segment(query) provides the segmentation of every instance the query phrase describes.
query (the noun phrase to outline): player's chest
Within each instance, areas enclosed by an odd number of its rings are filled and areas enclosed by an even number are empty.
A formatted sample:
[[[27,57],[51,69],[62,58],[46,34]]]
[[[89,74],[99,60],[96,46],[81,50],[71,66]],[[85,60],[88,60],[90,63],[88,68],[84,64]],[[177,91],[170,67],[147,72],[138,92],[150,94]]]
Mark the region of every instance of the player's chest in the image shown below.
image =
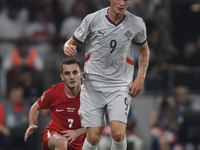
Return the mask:
[[[117,26],[113,25],[109,23],[104,22],[102,23],[97,25],[92,28],[91,35],[91,39],[93,39],[98,42],[102,44],[109,44],[113,43],[110,41],[116,41],[117,43],[124,44],[131,43],[133,39],[137,34],[138,31],[131,27],[132,26],[127,26],[127,25],[122,23]]]
[[[80,104],[77,102],[70,101],[68,102],[59,102],[55,103],[52,109],[58,114],[77,114],[78,110],[79,110]]]

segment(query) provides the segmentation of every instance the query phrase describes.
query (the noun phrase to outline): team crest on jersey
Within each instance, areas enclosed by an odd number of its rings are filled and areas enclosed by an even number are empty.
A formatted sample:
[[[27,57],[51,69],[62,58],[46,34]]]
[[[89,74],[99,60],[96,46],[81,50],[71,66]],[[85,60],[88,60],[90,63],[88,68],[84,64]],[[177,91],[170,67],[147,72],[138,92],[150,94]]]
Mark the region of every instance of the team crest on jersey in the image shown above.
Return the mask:
[[[86,30],[82,27],[79,27],[79,30],[78,28],[77,32],[81,37],[84,32]]]
[[[130,39],[134,36],[133,35],[129,29],[128,31],[126,31],[124,35],[129,39]]]
[[[41,97],[41,100],[42,102],[45,97],[45,93],[44,91]]]

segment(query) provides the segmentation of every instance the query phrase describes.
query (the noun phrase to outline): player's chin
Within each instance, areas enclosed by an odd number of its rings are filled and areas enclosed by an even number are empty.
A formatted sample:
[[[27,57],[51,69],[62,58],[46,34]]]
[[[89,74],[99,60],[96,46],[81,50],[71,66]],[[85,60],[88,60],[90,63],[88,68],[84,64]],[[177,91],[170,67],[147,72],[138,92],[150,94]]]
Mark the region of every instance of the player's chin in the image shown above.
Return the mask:
[[[125,13],[125,9],[117,9],[116,12],[117,15],[123,15]]]
[[[71,83],[70,83],[67,85],[71,88],[78,86],[77,85],[77,83],[75,82]]]

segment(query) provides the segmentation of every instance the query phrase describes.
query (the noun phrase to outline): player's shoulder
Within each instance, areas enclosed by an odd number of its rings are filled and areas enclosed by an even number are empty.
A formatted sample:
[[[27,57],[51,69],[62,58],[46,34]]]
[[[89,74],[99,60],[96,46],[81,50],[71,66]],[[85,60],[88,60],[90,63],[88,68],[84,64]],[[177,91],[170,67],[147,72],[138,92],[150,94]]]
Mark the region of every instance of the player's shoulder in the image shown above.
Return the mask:
[[[52,99],[53,101],[53,99],[57,99],[62,93],[63,95],[62,89],[64,92],[64,85],[65,87],[64,82],[60,82],[62,83],[58,83],[51,86],[51,88],[50,88],[46,91],[44,92],[45,94],[44,93],[45,97],[48,97]]]
[[[64,82],[60,82],[60,83],[55,84],[51,86],[50,90],[55,91],[59,91],[61,87],[62,88],[64,86]]]
[[[140,23],[144,22],[142,18],[131,13],[132,12],[126,11],[126,13],[125,13],[128,19],[128,21],[140,24]]]

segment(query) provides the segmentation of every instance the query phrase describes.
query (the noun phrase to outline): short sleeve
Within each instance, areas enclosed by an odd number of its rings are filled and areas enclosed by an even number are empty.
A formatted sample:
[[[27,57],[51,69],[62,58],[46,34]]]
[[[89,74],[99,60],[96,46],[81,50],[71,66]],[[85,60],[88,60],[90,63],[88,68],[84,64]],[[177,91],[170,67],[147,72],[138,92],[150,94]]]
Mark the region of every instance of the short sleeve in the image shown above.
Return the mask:
[[[49,109],[50,107],[50,106],[52,99],[51,93],[51,89],[50,89],[46,91],[42,94],[42,95],[38,100],[38,102],[39,106],[43,109]]]
[[[133,41],[136,45],[141,45],[145,43],[147,38],[146,27],[145,23],[140,17],[140,19],[139,22],[140,20],[139,26],[140,24],[140,28],[139,31],[134,38]]]
[[[87,15],[83,20],[80,25],[75,31],[73,36],[74,40],[81,44],[84,43],[87,37],[90,33],[91,29],[90,31],[91,18],[90,15]]]

